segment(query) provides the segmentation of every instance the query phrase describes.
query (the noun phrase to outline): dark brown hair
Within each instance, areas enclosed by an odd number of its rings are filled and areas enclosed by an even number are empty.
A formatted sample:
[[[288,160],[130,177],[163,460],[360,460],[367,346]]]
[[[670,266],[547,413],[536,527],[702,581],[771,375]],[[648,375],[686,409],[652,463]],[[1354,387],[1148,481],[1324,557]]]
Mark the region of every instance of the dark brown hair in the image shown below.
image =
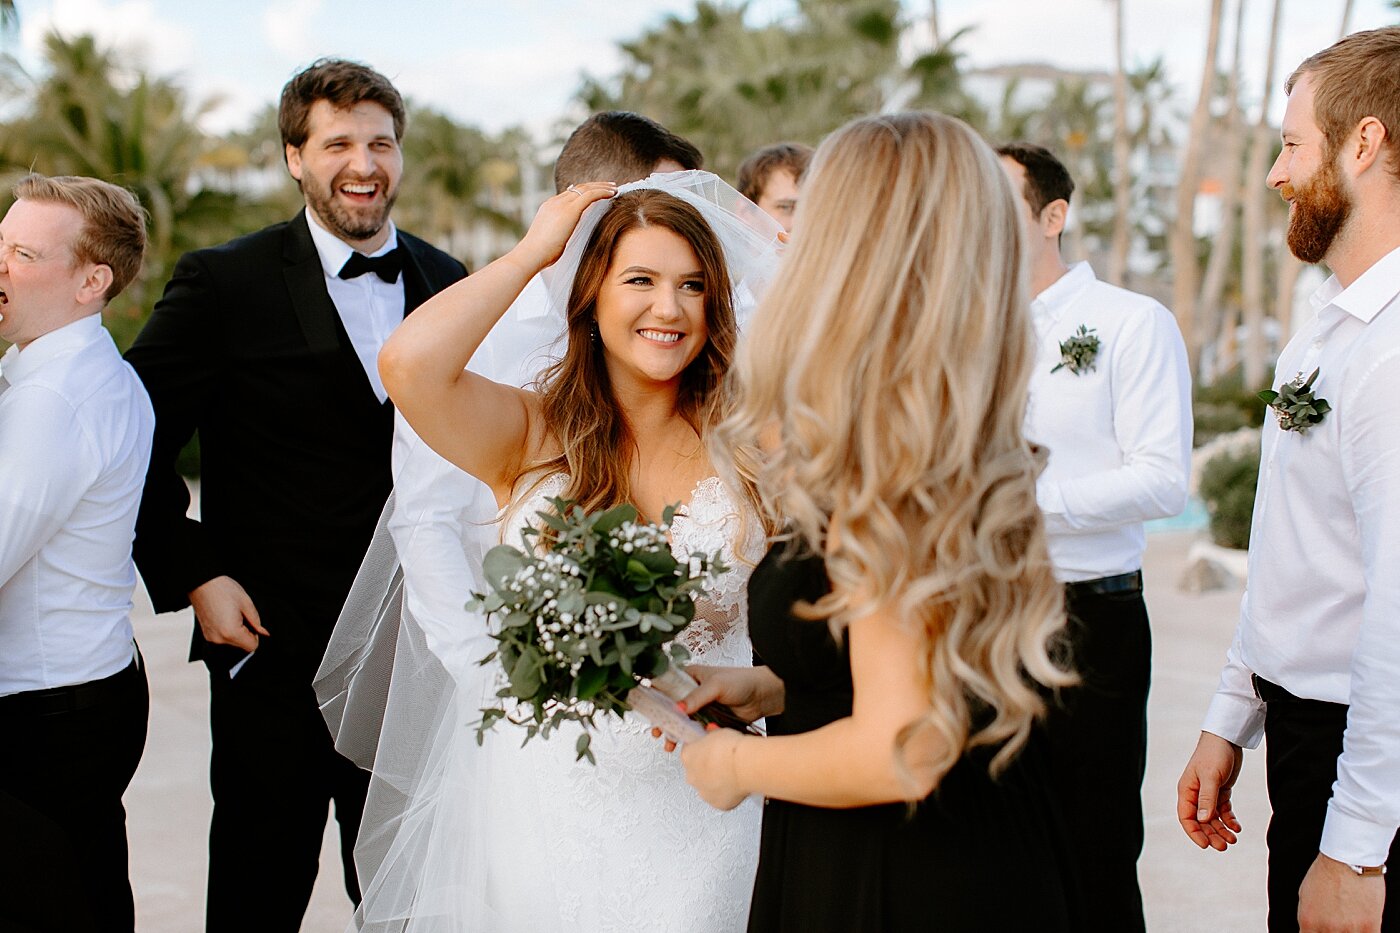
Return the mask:
[[[602,342],[594,337],[597,298],[622,237],[634,229],[660,227],[676,233],[688,243],[700,262],[704,287],[704,313],[709,337],[700,353],[682,374],[677,409],[702,439],[727,411],[722,385],[738,338],[730,279],[721,244],[696,208],[668,193],[644,189],[618,194],[593,232],[582,255],[567,305],[567,345],[564,357],[541,374],[539,388],[545,428],[563,447],[558,457],[527,465],[520,476],[538,473],[541,477],[563,471],[572,483],[564,496],[591,510],[632,502],[630,471],[636,449],[635,439],[611,387]]]
[[[73,236],[72,249],[77,262],[107,265],[112,271],[114,279],[104,295],[104,301],[111,301],[139,274],[147,242],[147,214],[134,194],[126,189],[95,178],[76,176],[48,177],[33,173],[17,183],[11,191],[15,198],[37,202],[62,204],[74,208],[83,218],[82,228]]]
[[[749,155],[739,167],[736,187],[743,196],[756,203],[759,199],[770,176],[776,170],[785,170],[792,174],[795,182],[801,181],[814,151],[811,147],[798,143],[786,142],[764,147]]]
[[[568,138],[555,163],[554,178],[557,192],[563,192],[569,185],[597,181],[611,181],[621,184],[646,178],[660,160],[672,160],[685,169],[703,168],[703,156],[694,145],[647,117],[628,111],[605,111],[594,115],[578,126]]]
[[[1386,148],[1390,153],[1389,167],[1392,174],[1400,179],[1400,158],[1395,155],[1400,129],[1400,25],[1354,33],[1302,62],[1285,83],[1285,91],[1289,94],[1302,75],[1310,75],[1313,92],[1313,118],[1326,138],[1329,158],[1334,156],[1346,138],[1365,117],[1375,117],[1386,129]]]
[[[1064,200],[1068,205],[1075,187],[1074,182],[1066,167],[1046,147],[1024,142],[1015,142],[996,148],[997,155],[1012,159],[1025,169],[1024,197],[1030,206],[1035,217],[1039,218],[1046,206],[1056,200]]]
[[[346,110],[363,101],[375,102],[389,112],[393,120],[396,139],[402,141],[406,120],[405,106],[399,92],[386,77],[363,64],[342,59],[322,58],[292,78],[283,88],[279,105],[278,124],[284,146],[299,148],[305,143],[309,132],[309,112],[316,101],[324,100],[339,110]]]

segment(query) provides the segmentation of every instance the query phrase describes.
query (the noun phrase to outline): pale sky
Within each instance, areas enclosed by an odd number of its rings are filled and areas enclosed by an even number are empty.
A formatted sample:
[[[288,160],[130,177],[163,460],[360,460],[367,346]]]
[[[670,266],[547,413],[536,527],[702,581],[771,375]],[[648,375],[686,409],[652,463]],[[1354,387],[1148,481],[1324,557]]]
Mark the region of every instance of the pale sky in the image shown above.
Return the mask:
[[[561,117],[578,118],[569,105],[583,72],[610,76],[621,61],[615,45],[667,15],[693,9],[693,0],[404,0],[374,3],[363,0],[18,0],[22,32],[2,44],[34,72],[43,31],[55,26],[65,34],[92,32],[108,43],[137,52],[150,71],[179,76],[198,98],[219,97],[223,102],[204,124],[212,132],[241,127],[264,104],[273,101],[289,75],[320,55],[337,55],[366,61],[391,77],[407,95],[490,131],[520,123],[540,134]],[[1109,0],[940,0],[943,32],[975,26],[960,44],[973,66],[1037,61],[1075,68],[1111,68],[1111,25]],[[1190,109],[1199,84],[1209,0],[1125,0],[1129,61],[1144,62],[1163,55],[1182,110]],[[1343,0],[1285,0],[1279,81],[1305,56],[1335,41],[1341,25]],[[1271,0],[1246,0],[1246,86],[1256,95],[1262,80]],[[1385,0],[1356,0],[1351,30],[1400,22]],[[790,0],[751,0],[750,15],[761,22],[790,10]],[[911,17],[926,14],[925,0],[903,0]]]

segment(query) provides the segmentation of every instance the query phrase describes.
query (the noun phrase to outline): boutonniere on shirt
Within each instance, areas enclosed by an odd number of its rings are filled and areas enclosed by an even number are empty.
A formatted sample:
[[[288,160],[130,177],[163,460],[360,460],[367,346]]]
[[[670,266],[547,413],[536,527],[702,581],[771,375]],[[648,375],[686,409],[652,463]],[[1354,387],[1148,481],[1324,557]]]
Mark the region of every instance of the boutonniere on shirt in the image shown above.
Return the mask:
[[[1067,366],[1073,374],[1078,375],[1095,368],[1095,363],[1100,344],[1095,329],[1090,329],[1081,324],[1069,339],[1059,344],[1061,355],[1061,362],[1051,369],[1052,374]]]
[[[1281,429],[1305,433],[1311,427],[1321,422],[1326,414],[1331,411],[1331,406],[1326,400],[1315,396],[1311,388],[1321,369],[1315,369],[1305,380],[1301,372],[1291,381],[1282,385],[1278,391],[1265,390],[1258,393],[1258,397],[1274,410]]]

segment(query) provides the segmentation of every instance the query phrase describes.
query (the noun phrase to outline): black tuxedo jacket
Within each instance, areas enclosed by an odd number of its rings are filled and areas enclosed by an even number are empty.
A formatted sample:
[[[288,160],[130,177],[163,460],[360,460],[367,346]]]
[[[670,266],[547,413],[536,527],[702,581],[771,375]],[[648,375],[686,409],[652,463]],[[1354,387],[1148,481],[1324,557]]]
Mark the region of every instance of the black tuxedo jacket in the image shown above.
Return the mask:
[[[323,270],[303,212],[291,221],[182,257],[153,314],[126,356],[145,384],[157,415],[150,469],[136,527],[134,556],[158,613],[188,606],[187,593],[211,578],[228,574],[248,591],[270,636],[260,643],[258,664],[296,682],[310,682],[369,542],[391,486],[392,406],[377,399],[326,289]],[[417,238],[398,231],[404,262],[405,307],[408,311],[467,273],[462,264]],[[175,470],[175,458],[197,429],[201,447],[201,522],[187,518],[188,491]],[[196,625],[191,658],[225,667],[242,653],[205,644]]]

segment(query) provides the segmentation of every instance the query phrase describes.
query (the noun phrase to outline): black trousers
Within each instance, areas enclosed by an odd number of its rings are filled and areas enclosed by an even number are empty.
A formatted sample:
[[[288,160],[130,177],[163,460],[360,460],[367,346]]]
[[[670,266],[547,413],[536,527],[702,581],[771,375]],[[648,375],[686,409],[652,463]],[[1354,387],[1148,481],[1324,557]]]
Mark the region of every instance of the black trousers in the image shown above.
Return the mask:
[[[206,925],[208,933],[280,933],[297,933],[310,898],[318,870],[329,804],[333,801],[340,832],[345,888],[354,903],[361,899],[352,856],[370,776],[336,752],[309,683],[290,683],[260,651],[231,680],[225,672],[211,669],[212,790],[214,807],[211,829]]]
[[[1065,587],[1069,622],[1063,649],[1082,683],[1064,692],[1050,714],[1048,725],[1057,793],[1067,818],[1093,824],[1093,829],[1069,834],[1070,849],[1090,930],[1132,933],[1146,928],[1136,866],[1144,841],[1141,789],[1146,763],[1146,708],[1151,676],[1151,638],[1147,613],[1141,590],[1102,594],[1078,583]]]
[[[87,684],[0,697],[0,851],[0,883],[10,894],[0,900],[0,929],[131,933],[134,928],[134,901],[129,881],[126,818],[122,797],[140,761],[146,740],[149,700],[145,671],[136,662],[118,674]]]
[[[1337,760],[1341,753],[1348,709],[1347,705],[1300,698],[1272,683],[1256,676],[1255,689],[1266,705],[1265,723],[1267,783],[1272,813],[1267,835],[1269,855],[1268,886],[1268,926],[1270,933],[1297,933],[1297,917],[1299,888],[1318,854],[1328,803],[1337,774]],[[1382,929],[1388,933],[1400,933],[1400,888],[1389,873],[1386,877],[1386,899]],[[1400,866],[1400,844],[1392,842],[1388,861],[1393,870]]]

